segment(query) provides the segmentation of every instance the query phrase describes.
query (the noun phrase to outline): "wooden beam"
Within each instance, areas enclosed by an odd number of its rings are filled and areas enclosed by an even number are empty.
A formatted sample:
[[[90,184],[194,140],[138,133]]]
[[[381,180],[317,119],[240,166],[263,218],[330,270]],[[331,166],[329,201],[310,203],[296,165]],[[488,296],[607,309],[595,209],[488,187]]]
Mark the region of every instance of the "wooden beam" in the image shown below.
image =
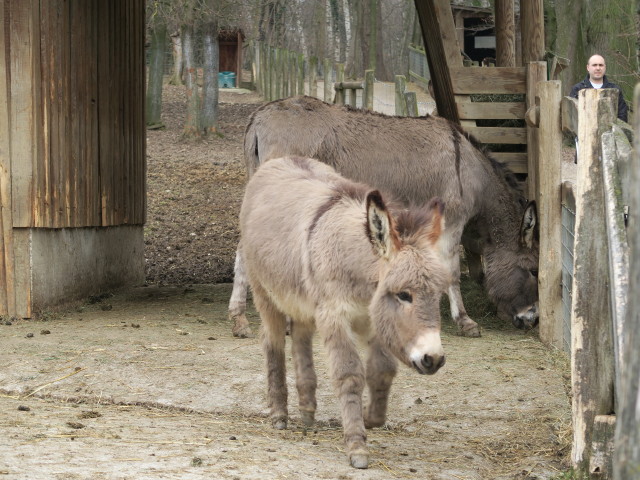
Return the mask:
[[[525,114],[525,102],[458,102],[457,106],[460,119],[476,120],[477,119],[523,119]]]
[[[625,367],[622,377],[622,397],[617,410],[618,418],[615,440],[616,449],[614,453],[613,472],[616,479],[634,478],[640,470],[640,354],[640,296],[636,294],[629,294],[626,319],[627,335],[623,355]],[[640,116],[636,113],[633,118],[634,130],[634,151],[629,169],[632,185],[637,186],[630,191],[629,219],[627,231],[629,246],[629,292],[640,292],[640,189],[636,187],[640,184]],[[634,112],[640,112],[640,85],[636,85],[634,93]]]
[[[527,93],[526,80],[526,69],[521,67],[488,68],[484,67],[459,67],[450,69],[452,87],[455,94],[523,94]]]
[[[538,201],[539,184],[538,186],[538,157],[539,153],[538,142],[538,132],[537,128],[527,127],[528,163],[528,175],[527,179],[528,199]],[[527,77],[527,95],[526,100],[528,109],[535,106],[536,86],[538,82],[546,81],[546,62],[532,62],[528,64]]]
[[[492,152],[491,155],[493,158],[503,163],[514,173],[527,173],[527,154],[524,152]]]
[[[540,313],[540,338],[546,344],[561,349],[563,340],[562,279],[561,256],[562,240],[561,199],[562,167],[562,134],[560,126],[560,104],[562,96],[560,81],[538,83],[538,92],[540,107],[539,135],[544,141],[540,142],[539,167],[539,181],[540,187],[538,208],[540,231],[540,260],[538,281]]]
[[[495,0],[495,19],[496,41],[496,67],[515,67],[515,23],[514,0]]]
[[[578,118],[577,99],[565,96],[562,100],[561,107],[562,131],[568,133],[575,135],[573,136],[578,136]]]
[[[602,90],[586,89],[579,92],[578,108],[580,112],[575,231],[574,272],[572,291],[572,402],[574,429],[572,456],[572,464],[580,474],[588,474],[595,415],[610,414],[614,409],[614,362],[612,336],[612,321],[610,309],[609,271],[602,171],[600,166],[601,146],[600,135],[610,129],[617,116],[617,91],[609,89]]]
[[[482,143],[507,144],[527,144],[527,132],[525,128],[512,128],[490,127],[467,127],[464,129]]]
[[[448,0],[415,0],[416,8],[421,27],[430,72],[435,93],[436,106],[439,115],[455,123],[459,123],[455,99],[451,82],[450,68],[462,66],[462,60],[456,36],[454,23],[450,4]]]
[[[544,17],[543,0],[529,0],[525,2],[521,2],[520,10],[522,49],[522,64],[526,66],[529,62],[540,61],[544,59],[545,48],[544,43]]]

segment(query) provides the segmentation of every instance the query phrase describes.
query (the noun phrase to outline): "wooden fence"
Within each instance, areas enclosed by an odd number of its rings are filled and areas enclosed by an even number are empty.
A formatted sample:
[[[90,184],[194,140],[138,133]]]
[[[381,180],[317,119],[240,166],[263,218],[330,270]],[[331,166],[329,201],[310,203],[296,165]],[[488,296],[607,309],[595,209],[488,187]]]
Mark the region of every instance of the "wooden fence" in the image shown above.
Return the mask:
[[[638,438],[639,420],[637,412],[632,422],[620,423],[620,414],[638,403],[638,382],[636,374],[635,386],[622,374],[630,368],[638,370],[638,358],[629,352],[638,351],[638,336],[631,340],[630,333],[637,328],[638,309],[628,304],[627,299],[638,295],[629,286],[629,243],[638,242],[627,229],[627,214],[632,195],[638,196],[638,179],[631,179],[632,148],[630,142],[631,130],[617,120],[617,91],[588,89],[581,92],[579,101],[561,96],[561,82],[539,82],[536,93],[539,109],[534,116],[539,128],[540,147],[539,192],[540,240],[541,255],[539,273],[540,309],[540,336],[543,341],[559,348],[570,344],[572,371],[572,390],[574,438],[572,452],[573,466],[586,478],[614,478],[614,456],[630,437]],[[563,130],[578,138],[577,179],[575,185],[562,185],[561,169]],[[633,476],[617,475],[618,479],[637,478],[638,470]],[[570,314],[570,329],[566,328],[566,313]]]

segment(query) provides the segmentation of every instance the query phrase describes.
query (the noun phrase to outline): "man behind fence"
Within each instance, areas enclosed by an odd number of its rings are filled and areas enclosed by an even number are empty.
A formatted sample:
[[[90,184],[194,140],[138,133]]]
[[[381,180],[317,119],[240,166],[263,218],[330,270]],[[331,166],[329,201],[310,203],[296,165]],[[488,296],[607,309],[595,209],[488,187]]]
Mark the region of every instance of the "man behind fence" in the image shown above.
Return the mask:
[[[618,98],[618,118],[627,123],[627,116],[628,108],[623,96],[621,88],[617,85],[609,81],[605,74],[606,70],[606,64],[604,58],[597,54],[590,57],[587,64],[587,68],[588,74],[583,81],[574,85],[569,96],[578,99],[578,92],[583,89],[588,88],[612,88],[617,89],[619,93]]]

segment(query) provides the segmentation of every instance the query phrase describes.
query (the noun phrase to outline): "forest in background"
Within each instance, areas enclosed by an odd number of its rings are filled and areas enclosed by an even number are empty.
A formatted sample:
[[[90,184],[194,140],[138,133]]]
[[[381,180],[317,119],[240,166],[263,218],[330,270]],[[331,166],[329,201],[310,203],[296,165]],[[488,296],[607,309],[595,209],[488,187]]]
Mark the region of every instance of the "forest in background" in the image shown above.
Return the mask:
[[[223,30],[242,29],[247,46],[252,41],[264,42],[271,46],[301,53],[307,58],[329,59],[333,62],[344,64],[346,78],[363,78],[364,70],[374,70],[376,80],[389,81],[396,75],[407,75],[409,66],[409,46],[422,46],[422,36],[413,0],[147,0],[149,52],[149,85],[147,97],[148,125],[160,125],[160,97],[163,75],[158,64],[154,70],[154,58],[164,62],[173,37],[175,66],[172,82],[186,84],[189,107],[185,128],[185,136],[196,137],[216,132],[218,91],[218,33]],[[607,62],[607,75],[622,87],[627,101],[631,100],[633,88],[640,78],[638,67],[640,46],[639,32],[640,4],[639,0],[544,0],[545,26],[545,47],[547,54],[568,59],[568,66],[561,74],[564,93],[585,76],[587,59],[594,53],[602,54]],[[498,0],[455,0],[450,3],[460,6],[492,9]],[[193,73],[197,63],[204,77],[200,91]],[[473,28],[493,29],[493,16],[488,16],[485,24]],[[518,17],[520,0],[515,0],[515,12]]]

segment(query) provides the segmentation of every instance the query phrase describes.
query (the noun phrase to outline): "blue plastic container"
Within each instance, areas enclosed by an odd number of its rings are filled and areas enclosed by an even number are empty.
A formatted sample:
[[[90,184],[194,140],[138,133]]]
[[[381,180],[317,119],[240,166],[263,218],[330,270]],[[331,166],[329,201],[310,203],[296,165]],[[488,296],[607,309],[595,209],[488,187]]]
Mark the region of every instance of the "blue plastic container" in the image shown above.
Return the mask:
[[[236,73],[228,71],[222,71],[224,72],[219,72],[218,77],[218,84],[219,88],[235,88],[236,80]]]

